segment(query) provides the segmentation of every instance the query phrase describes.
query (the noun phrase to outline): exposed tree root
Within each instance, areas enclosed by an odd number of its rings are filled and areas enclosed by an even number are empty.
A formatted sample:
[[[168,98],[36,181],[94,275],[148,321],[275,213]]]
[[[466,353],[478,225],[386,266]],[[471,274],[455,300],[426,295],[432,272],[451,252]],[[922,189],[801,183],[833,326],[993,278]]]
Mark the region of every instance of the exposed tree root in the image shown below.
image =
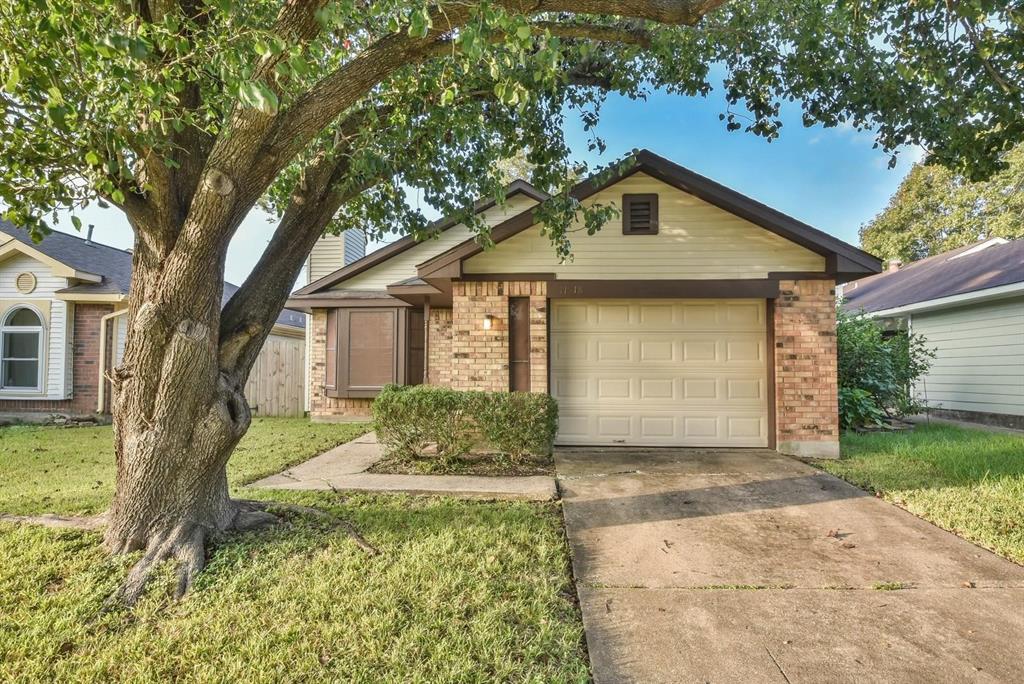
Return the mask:
[[[22,515],[0,514],[0,522],[22,524],[36,525],[54,528],[64,528],[84,530],[96,530],[102,528],[107,522],[106,514],[94,516],[64,516],[52,514],[30,515]]]
[[[368,542],[356,529],[352,524],[325,511],[316,508],[294,504],[272,502],[246,501],[245,503],[261,507],[268,511],[274,510],[285,511],[312,516],[325,521],[335,527],[344,529],[348,535],[359,548],[369,555],[379,555],[379,550]]]
[[[271,511],[289,512],[312,516],[325,521],[333,527],[343,529],[358,547],[369,555],[376,555],[380,552],[362,537],[350,523],[320,509],[293,504],[236,499],[237,511],[229,527],[224,530],[211,530],[200,524],[184,522],[171,529],[152,535],[142,558],[132,567],[123,583],[107,600],[106,609],[131,608],[141,597],[153,573],[162,561],[174,559],[177,563],[177,582],[174,599],[180,599],[188,592],[198,574],[205,566],[205,541],[219,537],[221,533],[253,531],[279,524],[282,520]]]

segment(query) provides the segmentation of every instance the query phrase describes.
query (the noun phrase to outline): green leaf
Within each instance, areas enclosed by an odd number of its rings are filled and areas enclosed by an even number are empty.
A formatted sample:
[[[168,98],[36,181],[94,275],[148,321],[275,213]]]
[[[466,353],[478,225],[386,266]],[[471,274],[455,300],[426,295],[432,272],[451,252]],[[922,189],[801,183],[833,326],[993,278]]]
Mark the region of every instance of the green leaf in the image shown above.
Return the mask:
[[[279,101],[277,96],[266,84],[261,81],[244,81],[239,86],[239,96],[241,101],[245,106],[256,109],[267,115],[275,115],[279,107]]]
[[[91,166],[97,166],[101,164],[101,160],[98,154],[91,150],[86,152],[85,157],[85,162]]]
[[[82,228],[82,221],[78,216],[72,215],[71,217],[71,221],[75,228],[75,229],[80,231]]]
[[[6,80],[4,88],[8,93],[12,93],[20,81],[21,77],[20,69],[16,64],[11,70]]]
[[[424,7],[413,12],[410,17],[410,25],[407,33],[412,37],[422,38],[427,36],[432,25],[432,21],[428,12]]]
[[[524,40],[530,37],[532,33],[531,29],[529,25],[523,24],[518,27],[516,31],[516,35],[520,40]]]

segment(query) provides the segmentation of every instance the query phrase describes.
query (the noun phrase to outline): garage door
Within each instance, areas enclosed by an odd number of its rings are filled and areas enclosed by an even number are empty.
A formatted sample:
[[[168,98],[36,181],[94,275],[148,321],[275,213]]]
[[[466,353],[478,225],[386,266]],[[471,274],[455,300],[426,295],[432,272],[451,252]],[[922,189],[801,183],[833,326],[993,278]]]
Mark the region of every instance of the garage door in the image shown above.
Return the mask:
[[[768,443],[765,301],[759,300],[574,300],[552,301],[550,342],[552,393],[560,404],[559,444],[567,445],[732,446],[765,447]]]

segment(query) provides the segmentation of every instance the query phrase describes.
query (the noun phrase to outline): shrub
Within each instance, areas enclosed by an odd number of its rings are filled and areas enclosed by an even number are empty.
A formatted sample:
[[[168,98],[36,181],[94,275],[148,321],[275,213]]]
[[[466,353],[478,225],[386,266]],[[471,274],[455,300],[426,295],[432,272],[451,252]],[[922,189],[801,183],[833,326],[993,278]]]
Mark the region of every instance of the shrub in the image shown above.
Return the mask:
[[[919,411],[922,407],[913,395],[913,385],[928,369],[935,353],[926,347],[926,341],[922,336],[900,331],[886,335],[880,325],[862,312],[852,313],[841,309],[837,311],[838,372],[840,422],[845,429],[881,424],[886,417],[898,417]]]
[[[548,455],[551,451],[558,423],[557,401],[545,394],[522,392],[496,393],[477,391],[473,414],[483,440],[495,450],[517,461],[529,455]]]
[[[464,455],[475,445],[480,444],[514,459],[520,459],[528,455],[546,455],[550,453],[557,428],[557,403],[549,395],[518,392],[496,392],[462,391],[425,385],[411,386],[390,385],[384,388],[373,403],[374,424],[378,439],[389,456],[407,458],[424,457],[430,445],[435,445],[438,459],[446,460]]]

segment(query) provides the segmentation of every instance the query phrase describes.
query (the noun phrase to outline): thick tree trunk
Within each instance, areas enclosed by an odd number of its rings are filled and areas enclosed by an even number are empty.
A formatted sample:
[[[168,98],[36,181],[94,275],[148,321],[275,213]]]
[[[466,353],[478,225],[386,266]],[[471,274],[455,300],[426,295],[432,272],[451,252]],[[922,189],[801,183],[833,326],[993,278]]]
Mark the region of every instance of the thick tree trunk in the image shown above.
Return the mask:
[[[219,325],[222,290],[223,255],[218,259],[175,261],[161,256],[138,239],[133,267],[132,298],[124,362],[114,371],[113,414],[117,473],[115,494],[108,516],[105,545],[113,554],[145,549],[144,557],[133,570],[120,593],[121,602],[131,604],[140,596],[153,565],[170,557],[180,562],[179,594],[184,592],[204,564],[204,543],[210,536],[232,529],[248,529],[275,519],[250,502],[232,501],[229,496],[225,464],[250,423],[251,414],[243,393],[245,373],[239,381],[219,368]]]

